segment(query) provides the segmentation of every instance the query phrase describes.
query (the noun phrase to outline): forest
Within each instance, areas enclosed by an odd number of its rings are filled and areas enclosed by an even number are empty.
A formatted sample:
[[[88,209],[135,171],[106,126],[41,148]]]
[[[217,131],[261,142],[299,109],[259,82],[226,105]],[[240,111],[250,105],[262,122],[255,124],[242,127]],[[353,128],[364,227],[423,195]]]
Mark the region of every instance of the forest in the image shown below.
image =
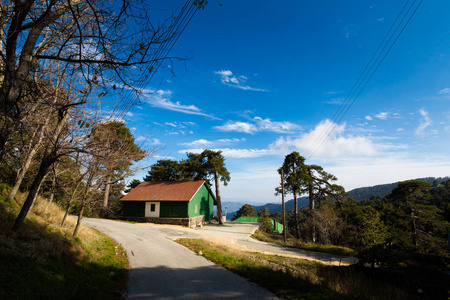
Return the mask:
[[[374,195],[366,199],[356,200],[347,194],[342,187],[331,183],[337,180],[335,176],[326,172],[319,166],[305,164],[305,159],[296,152],[287,155],[283,165],[278,171],[282,174],[284,191],[279,187],[275,189],[277,193],[292,194],[295,202],[298,196],[306,194],[310,204],[298,210],[296,202],[293,210],[286,211],[287,236],[295,239],[297,243],[341,246],[353,249],[360,260],[373,266],[394,266],[409,259],[425,260],[445,266],[450,262],[449,247],[450,213],[450,180],[447,178],[430,182],[419,180],[410,180],[396,183],[391,192],[382,197]],[[262,222],[266,218],[275,218],[280,224],[284,214],[280,212],[269,214],[267,208],[257,213],[251,205],[245,204],[236,214],[235,219],[241,216],[260,216]],[[271,226],[265,226],[265,231],[272,232]],[[385,185],[383,190],[392,186]],[[367,189],[363,192],[379,189]]]

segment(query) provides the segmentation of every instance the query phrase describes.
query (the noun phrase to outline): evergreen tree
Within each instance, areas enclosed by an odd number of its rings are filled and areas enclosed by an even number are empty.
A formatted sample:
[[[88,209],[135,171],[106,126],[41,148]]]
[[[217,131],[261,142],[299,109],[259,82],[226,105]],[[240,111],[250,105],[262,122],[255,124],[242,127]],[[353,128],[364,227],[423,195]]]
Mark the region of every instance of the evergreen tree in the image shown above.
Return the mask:
[[[305,158],[300,155],[299,153],[294,151],[286,156],[282,166],[278,171],[280,175],[282,170],[284,173],[284,181],[285,192],[293,194],[294,200],[294,213],[295,223],[296,237],[300,238],[299,226],[298,219],[298,202],[297,198],[307,186],[309,179],[307,172],[307,168],[305,164]]]
[[[386,222],[390,229],[391,237],[390,235],[391,243],[405,251],[414,251],[426,253],[435,253],[445,248],[446,236],[450,225],[443,218],[443,212],[431,203],[432,196],[429,192],[430,184],[426,182],[415,180],[399,182],[398,187],[393,190],[386,198],[386,203],[384,210]]]
[[[158,160],[157,163],[151,166],[147,176],[142,179],[145,181],[182,181],[186,179],[183,177],[182,164],[176,161],[167,159],[165,160]]]
[[[230,220],[233,221],[243,216],[256,217],[257,215],[255,209],[252,205],[248,204],[244,204],[236,213],[236,215]]]

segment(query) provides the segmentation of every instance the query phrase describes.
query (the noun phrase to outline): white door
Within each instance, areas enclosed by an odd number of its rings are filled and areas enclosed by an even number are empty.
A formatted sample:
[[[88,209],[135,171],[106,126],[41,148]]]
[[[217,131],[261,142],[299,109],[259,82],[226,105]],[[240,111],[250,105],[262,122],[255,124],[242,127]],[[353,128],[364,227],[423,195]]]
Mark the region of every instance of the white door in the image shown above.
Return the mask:
[[[145,211],[145,217],[159,217],[160,215],[160,202],[146,202]]]

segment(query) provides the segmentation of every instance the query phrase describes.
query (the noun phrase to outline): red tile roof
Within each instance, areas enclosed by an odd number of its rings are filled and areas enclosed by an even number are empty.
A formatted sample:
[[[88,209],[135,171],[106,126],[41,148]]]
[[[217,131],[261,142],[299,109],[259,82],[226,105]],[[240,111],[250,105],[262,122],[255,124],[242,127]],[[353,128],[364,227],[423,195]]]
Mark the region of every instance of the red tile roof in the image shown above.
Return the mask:
[[[143,182],[141,183],[126,195],[119,200],[122,201],[190,201],[204,183],[206,181],[201,180],[199,181],[187,181],[183,182],[171,181],[155,181]]]

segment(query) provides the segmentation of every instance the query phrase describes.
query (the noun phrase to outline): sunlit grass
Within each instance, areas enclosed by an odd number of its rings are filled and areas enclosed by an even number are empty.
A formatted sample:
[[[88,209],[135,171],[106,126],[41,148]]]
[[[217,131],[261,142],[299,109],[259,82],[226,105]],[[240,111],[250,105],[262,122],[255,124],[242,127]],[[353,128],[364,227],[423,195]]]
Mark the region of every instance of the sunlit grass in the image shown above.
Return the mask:
[[[256,239],[264,242],[276,244],[288,247],[292,247],[305,250],[321,252],[339,255],[344,256],[353,256],[357,253],[352,249],[347,247],[339,246],[324,244],[314,244],[302,243],[293,237],[289,237],[285,243],[282,235],[276,234],[269,234],[258,230],[251,236]]]
[[[317,262],[281,256],[244,252],[204,240],[198,239],[179,239],[178,242],[215,263],[222,266],[267,288],[276,294],[289,299],[413,299],[417,298],[424,299],[447,299],[447,278],[443,274],[429,273],[417,274],[416,272],[367,268],[355,265],[343,267],[329,266]],[[418,292],[418,287],[422,286],[421,293]],[[427,291],[424,286],[429,286]]]

